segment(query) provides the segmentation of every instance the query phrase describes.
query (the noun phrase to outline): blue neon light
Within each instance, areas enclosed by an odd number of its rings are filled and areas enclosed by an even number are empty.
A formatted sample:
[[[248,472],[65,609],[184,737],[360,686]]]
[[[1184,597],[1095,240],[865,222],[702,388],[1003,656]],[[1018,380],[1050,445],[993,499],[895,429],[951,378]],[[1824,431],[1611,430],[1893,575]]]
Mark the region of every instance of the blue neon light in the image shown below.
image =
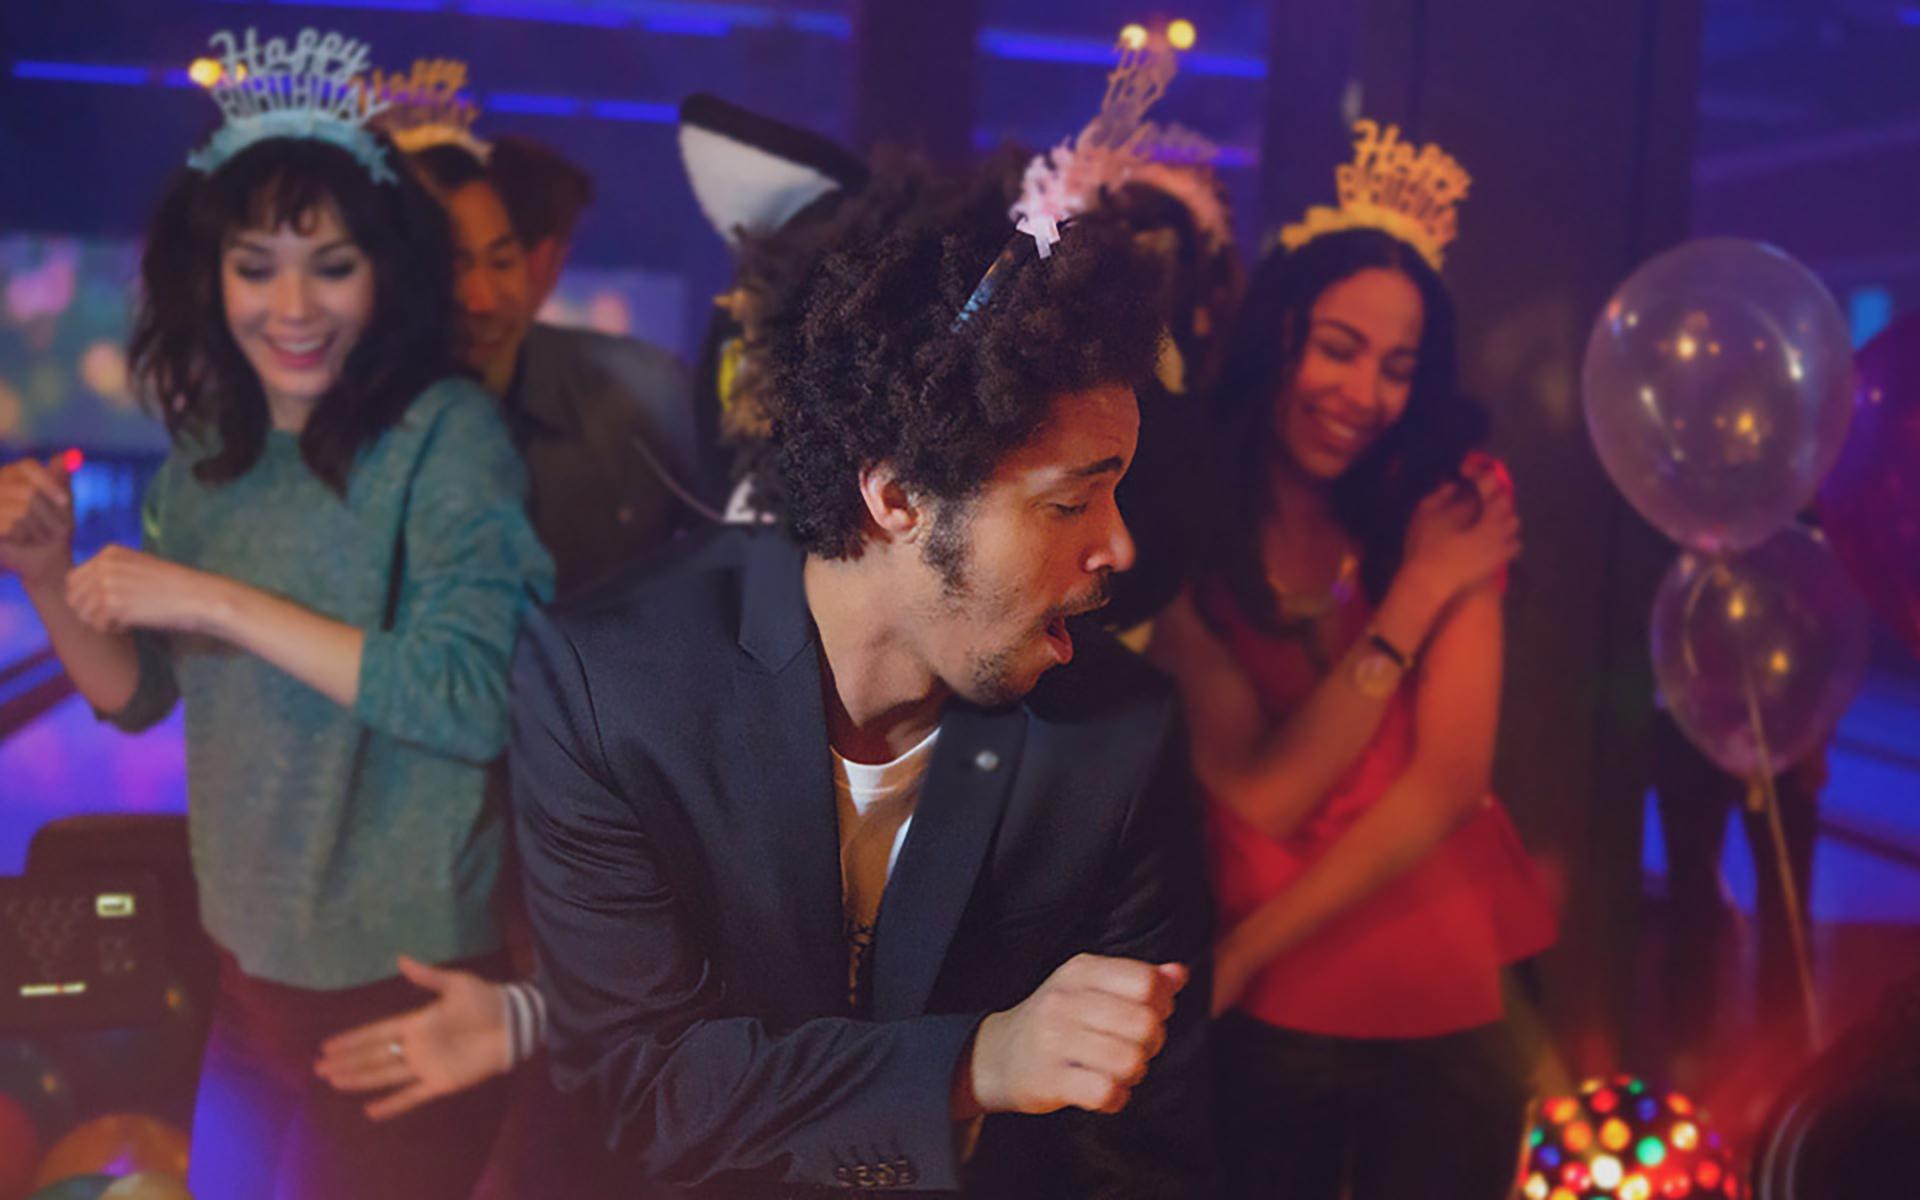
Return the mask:
[[[978,46],[991,56],[1015,60],[1107,65],[1113,62],[1114,54],[1112,43],[1098,39],[1022,33],[1007,29],[983,29],[978,36]]]
[[[266,2],[280,6],[325,7],[352,9],[379,9],[418,12],[438,11],[450,7],[450,0],[266,0]],[[233,4],[253,4],[260,0],[214,0],[218,3]]]
[[[787,14],[787,23],[794,29],[800,32],[842,39],[850,38],[852,33],[852,23],[850,18],[840,14],[821,12],[797,11]]]
[[[13,64],[13,76],[23,79],[121,86],[140,86],[152,82],[152,73],[148,68],[113,65],[35,60],[19,60]]]
[[[665,14],[654,16],[643,16],[640,20],[642,28],[648,32],[667,35],[710,37],[724,37],[731,33],[735,26],[734,22],[724,17],[705,17],[681,14]]]
[[[1182,71],[1194,74],[1249,79],[1264,79],[1267,73],[1265,61],[1257,56],[1220,54],[1188,53],[1180,57],[1179,64]]]
[[[613,100],[598,100],[587,103],[587,114],[596,118],[656,124],[673,125],[678,123],[678,107],[672,104],[652,102]]]
[[[1863,286],[1851,292],[1847,300],[1852,340],[1856,348],[1870,340],[1890,324],[1893,316],[1893,297],[1886,288],[1879,286]]]
[[[577,97],[560,95],[495,91],[487,93],[483,106],[487,111],[556,116],[572,116],[581,113],[583,102]]]
[[[592,8],[568,4],[541,3],[536,0],[461,0],[460,7],[465,11],[480,17],[524,20],[607,28],[622,27],[632,22],[633,14],[612,9]]]

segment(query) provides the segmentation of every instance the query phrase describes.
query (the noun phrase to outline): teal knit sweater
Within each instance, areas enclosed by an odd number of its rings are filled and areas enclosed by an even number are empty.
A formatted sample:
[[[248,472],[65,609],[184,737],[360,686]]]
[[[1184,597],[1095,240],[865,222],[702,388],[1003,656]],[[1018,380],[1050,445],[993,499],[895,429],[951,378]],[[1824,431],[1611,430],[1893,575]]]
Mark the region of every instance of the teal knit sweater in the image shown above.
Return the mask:
[[[191,474],[201,448],[179,445],[148,487],[144,517],[146,550],[249,584],[366,631],[356,706],[350,711],[255,656],[211,639],[141,631],[139,685],[129,705],[106,718],[129,731],[149,727],[185,699],[190,835],[204,924],[249,975],[292,986],[334,990],[392,976],[398,952],[437,962],[485,953],[499,946],[490,903],[500,864],[503,815],[487,804],[487,765],[504,747],[508,664],[524,609],[552,594],[553,569],[524,515],[525,471],[491,399],[473,383],[449,379],[430,387],[353,465],[344,501],[304,465],[295,434],[272,432],[260,460],[237,481],[208,487]],[[383,629],[392,572],[399,571],[392,627]]]

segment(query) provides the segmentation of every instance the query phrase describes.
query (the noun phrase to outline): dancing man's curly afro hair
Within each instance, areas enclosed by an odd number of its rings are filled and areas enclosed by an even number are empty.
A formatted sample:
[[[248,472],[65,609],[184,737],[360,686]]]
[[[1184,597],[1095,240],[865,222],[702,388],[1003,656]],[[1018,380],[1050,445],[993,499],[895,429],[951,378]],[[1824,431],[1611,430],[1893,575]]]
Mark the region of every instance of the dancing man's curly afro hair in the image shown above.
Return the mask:
[[[1014,231],[1007,214],[1019,163],[1003,156],[962,182],[943,178],[910,158],[880,158],[868,186],[834,214],[831,241],[798,280],[789,279],[762,332],[782,507],[792,534],[809,553],[835,559],[859,554],[866,515],[858,483],[862,469],[885,461],[910,493],[962,506],[979,491],[1002,459],[1037,433],[1057,395],[1112,384],[1139,385],[1151,377],[1164,324],[1164,269],[1149,250],[1134,245],[1123,222],[1097,210],[1074,221],[1047,259],[1029,258],[956,330],[955,317]],[[742,271],[792,275],[789,264],[757,260],[749,243]]]

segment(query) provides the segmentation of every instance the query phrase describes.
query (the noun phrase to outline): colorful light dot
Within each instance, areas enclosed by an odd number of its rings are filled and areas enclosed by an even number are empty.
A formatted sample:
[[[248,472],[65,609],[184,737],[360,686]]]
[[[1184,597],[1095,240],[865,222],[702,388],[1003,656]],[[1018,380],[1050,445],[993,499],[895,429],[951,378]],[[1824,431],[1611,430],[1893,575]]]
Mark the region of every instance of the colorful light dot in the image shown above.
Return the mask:
[[[1177,50],[1183,51],[1191,49],[1197,39],[1197,32],[1192,22],[1182,19],[1176,19],[1167,26],[1167,35],[1170,45]]]
[[[1529,1145],[1533,1147],[1538,1147],[1543,1143],[1545,1136],[1545,1130],[1536,1126],[1531,1132],[1529,1136]]]
[[[195,84],[203,88],[210,88],[218,83],[223,73],[219,60],[204,57],[193,60],[188,69],[188,77]]]
[[[1603,1115],[1613,1112],[1617,1106],[1618,1100],[1617,1094],[1611,1088],[1600,1090],[1589,1099],[1589,1106],[1595,1112]]]
[[[1602,1155],[1594,1159],[1591,1168],[1592,1181],[1599,1188],[1610,1191],[1618,1187],[1624,1174],[1622,1166],[1619,1160],[1609,1155]]]
[[[1558,1167],[1564,1159],[1558,1148],[1551,1146],[1544,1146],[1538,1153],[1538,1160],[1540,1165],[1550,1170]]]
[[[1642,1138],[1636,1147],[1636,1157],[1641,1164],[1648,1167],[1656,1167],[1666,1160],[1667,1148],[1657,1137]]]
[[[1548,1101],[1545,1107],[1546,1116],[1556,1124],[1563,1124],[1572,1119],[1579,1111],[1578,1102],[1569,1097],[1559,1097]]]
[[[1722,1176],[1722,1170],[1718,1163],[1708,1160],[1700,1163],[1697,1167],[1695,1177],[1701,1187],[1710,1189],[1714,1188],[1720,1183]]]
[[[1549,1200],[1580,1200],[1576,1193],[1564,1188],[1555,1189],[1549,1196]]]
[[[1692,1114],[1693,1109],[1692,1104],[1683,1094],[1673,1093],[1668,1098],[1668,1105],[1676,1113],[1684,1115]]]
[[[1617,1152],[1625,1150],[1633,1138],[1628,1124],[1618,1118],[1611,1118],[1602,1125],[1599,1136],[1603,1146],[1609,1150]]]
[[[70,448],[61,455],[62,465],[69,474],[77,473],[85,463],[85,454],[77,448]]]
[[[1146,46],[1148,39],[1148,33],[1144,26],[1137,24],[1128,24],[1121,29],[1119,36],[1119,40],[1124,47],[1131,50],[1140,50]]]
[[[1617,1193],[1620,1200],[1650,1200],[1652,1192],[1651,1185],[1646,1176],[1635,1173],[1624,1180]]]
[[[1584,1121],[1575,1121],[1564,1129],[1562,1136],[1567,1149],[1576,1154],[1582,1154],[1592,1145],[1593,1133],[1591,1126]]]
[[[1651,1097],[1642,1097],[1636,1104],[1636,1113],[1640,1122],[1651,1122],[1657,1119],[1660,1111],[1658,1101]]]
[[[1699,1129],[1694,1123],[1684,1121],[1675,1125],[1670,1134],[1672,1145],[1677,1149],[1684,1151],[1692,1151],[1697,1146],[1699,1139]]]
[[[1564,1186],[1577,1191],[1588,1187],[1591,1182],[1591,1176],[1584,1163],[1568,1163],[1561,1173],[1561,1181]]]
[[[1691,1178],[1682,1174],[1669,1175],[1662,1185],[1661,1195],[1669,1200],[1680,1200],[1691,1195],[1693,1186]]]
[[[1636,1096],[1642,1094],[1646,1089],[1644,1082],[1637,1079],[1632,1079],[1626,1086],[1626,1090],[1631,1094]]]
[[[1546,1178],[1543,1174],[1536,1172],[1529,1176],[1523,1190],[1527,1200],[1547,1200],[1549,1189],[1549,1185]]]

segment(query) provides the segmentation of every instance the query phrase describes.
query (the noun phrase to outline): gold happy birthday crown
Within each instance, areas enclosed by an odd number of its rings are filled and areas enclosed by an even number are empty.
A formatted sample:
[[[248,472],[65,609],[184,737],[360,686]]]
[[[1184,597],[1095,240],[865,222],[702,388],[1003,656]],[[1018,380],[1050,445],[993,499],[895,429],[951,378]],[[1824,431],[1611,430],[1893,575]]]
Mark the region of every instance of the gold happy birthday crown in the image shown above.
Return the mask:
[[[1279,241],[1290,251],[1323,234],[1358,228],[1378,228],[1411,245],[1436,271],[1441,268],[1445,247],[1456,237],[1456,207],[1465,197],[1472,178],[1455,160],[1432,142],[1418,149],[1400,139],[1398,127],[1361,119],[1355,123],[1356,151],[1353,162],[1336,168],[1339,208],[1315,206],[1298,222],[1282,229]]]
[[[376,122],[403,153],[412,154],[440,145],[458,145],[485,162],[492,146],[471,133],[479,110],[464,93],[469,69],[463,61],[449,59],[415,60],[408,75],[372,70],[364,86],[369,102],[384,106]]]

